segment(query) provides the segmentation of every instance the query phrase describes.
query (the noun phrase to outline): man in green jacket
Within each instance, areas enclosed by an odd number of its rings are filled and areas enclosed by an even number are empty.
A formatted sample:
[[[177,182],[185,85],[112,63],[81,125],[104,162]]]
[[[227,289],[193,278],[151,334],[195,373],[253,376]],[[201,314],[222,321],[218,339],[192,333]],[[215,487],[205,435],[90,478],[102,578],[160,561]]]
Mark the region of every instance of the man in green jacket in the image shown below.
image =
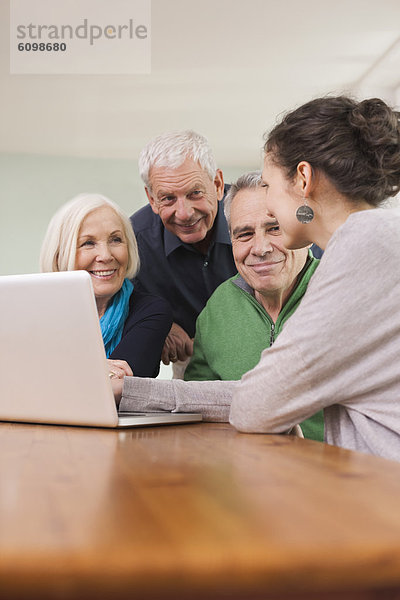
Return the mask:
[[[319,262],[307,248],[289,250],[283,246],[278,222],[267,212],[265,190],[262,186],[260,172],[252,172],[242,176],[230,187],[225,200],[225,213],[232,241],[232,250],[238,274],[221,284],[212,295],[197,319],[193,355],[185,373],[185,380],[238,380],[258,363],[263,350],[272,345],[286,321],[298,306],[307,288],[308,283]],[[301,424],[305,437],[323,441],[323,415],[321,411]]]

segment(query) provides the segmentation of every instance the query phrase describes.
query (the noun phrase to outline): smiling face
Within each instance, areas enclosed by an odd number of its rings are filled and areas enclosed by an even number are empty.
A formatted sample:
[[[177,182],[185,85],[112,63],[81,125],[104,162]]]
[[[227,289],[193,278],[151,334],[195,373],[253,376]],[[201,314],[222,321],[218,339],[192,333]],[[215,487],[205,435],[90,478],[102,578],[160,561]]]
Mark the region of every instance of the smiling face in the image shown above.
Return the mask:
[[[231,207],[231,231],[233,255],[238,271],[243,278],[256,292],[256,299],[258,294],[262,296],[283,296],[283,302],[287,298],[296,282],[296,278],[304,266],[308,252],[307,248],[299,250],[289,250],[284,246],[279,225],[276,219],[268,213],[265,188],[246,189],[240,190],[233,199]]]
[[[223,196],[224,185],[221,171],[217,171],[214,181],[211,180],[207,172],[201,168],[199,164],[188,158],[176,170],[169,167],[153,167],[150,172],[150,182],[151,190],[146,189],[152,210],[159,215],[165,227],[183,242],[190,244],[195,244],[204,240],[214,224],[218,208],[218,202]]]
[[[98,311],[100,317],[104,313],[109,301],[122,286],[126,273],[128,262],[128,248],[121,220],[111,207],[105,206],[90,212],[82,222],[78,235],[75,265],[75,270],[86,270],[91,274]]]

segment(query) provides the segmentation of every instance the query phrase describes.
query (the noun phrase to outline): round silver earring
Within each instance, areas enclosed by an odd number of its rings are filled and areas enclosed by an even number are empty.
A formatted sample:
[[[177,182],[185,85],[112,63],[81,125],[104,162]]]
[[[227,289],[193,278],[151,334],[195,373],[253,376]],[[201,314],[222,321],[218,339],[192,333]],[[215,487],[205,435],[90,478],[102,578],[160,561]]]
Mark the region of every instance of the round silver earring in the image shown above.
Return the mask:
[[[314,212],[312,208],[307,205],[307,200],[308,199],[304,198],[304,204],[299,207],[296,212],[296,217],[299,222],[303,224],[307,224],[311,222],[313,220],[314,216]]]

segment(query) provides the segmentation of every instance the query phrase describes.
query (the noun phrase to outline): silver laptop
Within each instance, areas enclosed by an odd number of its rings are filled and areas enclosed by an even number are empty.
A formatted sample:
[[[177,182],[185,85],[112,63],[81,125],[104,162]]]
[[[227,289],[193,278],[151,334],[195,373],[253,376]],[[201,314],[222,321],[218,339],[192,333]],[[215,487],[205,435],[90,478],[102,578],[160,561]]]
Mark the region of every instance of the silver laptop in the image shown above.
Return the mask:
[[[201,415],[196,413],[118,413],[116,407],[106,364],[106,359],[90,275],[85,270],[56,273],[0,276],[0,421],[58,424],[114,428],[192,422],[201,420]]]

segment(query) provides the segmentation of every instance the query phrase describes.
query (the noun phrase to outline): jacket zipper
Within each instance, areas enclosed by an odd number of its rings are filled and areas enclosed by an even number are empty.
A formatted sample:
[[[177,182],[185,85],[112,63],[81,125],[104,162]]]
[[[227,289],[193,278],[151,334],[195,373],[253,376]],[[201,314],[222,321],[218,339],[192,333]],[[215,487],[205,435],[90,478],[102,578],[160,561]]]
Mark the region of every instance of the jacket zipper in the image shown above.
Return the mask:
[[[272,346],[275,340],[275,325],[273,322],[271,325],[270,340],[270,344],[268,345]]]

